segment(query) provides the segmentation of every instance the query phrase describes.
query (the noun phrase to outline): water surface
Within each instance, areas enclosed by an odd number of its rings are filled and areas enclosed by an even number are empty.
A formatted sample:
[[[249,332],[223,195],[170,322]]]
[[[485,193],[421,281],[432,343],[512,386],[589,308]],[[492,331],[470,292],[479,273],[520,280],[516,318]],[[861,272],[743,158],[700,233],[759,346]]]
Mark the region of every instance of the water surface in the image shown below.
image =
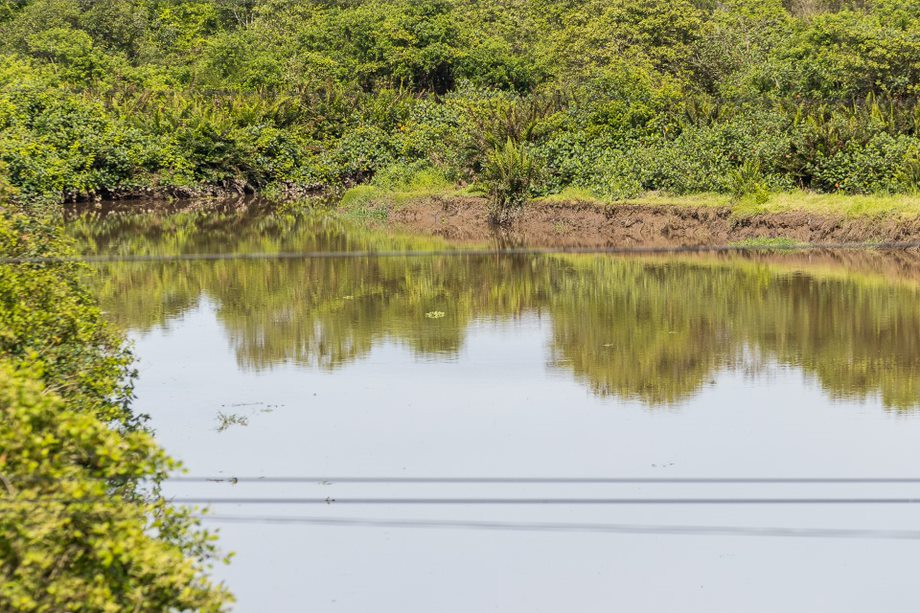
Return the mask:
[[[920,261],[911,253],[827,253],[651,256],[567,255],[468,255],[129,262],[97,265],[97,292],[110,318],[130,333],[139,360],[138,409],[150,415],[160,442],[195,475],[467,477],[908,477],[917,476],[920,392]],[[616,606],[636,611],[916,610],[920,600],[913,588],[917,543],[909,540],[573,533],[569,532],[299,525],[256,522],[221,526],[223,548],[238,552],[233,564],[218,571],[239,597],[238,611],[607,611]],[[918,512],[910,505],[654,506],[489,505],[257,506],[215,505],[213,515],[476,522],[890,529],[920,530]],[[125,255],[440,250],[453,248],[438,241],[372,232],[331,216],[243,212],[112,219],[72,225],[88,253]],[[847,497],[919,495],[920,487],[901,484],[818,485],[352,484],[211,484],[170,484],[176,496],[461,497]]]

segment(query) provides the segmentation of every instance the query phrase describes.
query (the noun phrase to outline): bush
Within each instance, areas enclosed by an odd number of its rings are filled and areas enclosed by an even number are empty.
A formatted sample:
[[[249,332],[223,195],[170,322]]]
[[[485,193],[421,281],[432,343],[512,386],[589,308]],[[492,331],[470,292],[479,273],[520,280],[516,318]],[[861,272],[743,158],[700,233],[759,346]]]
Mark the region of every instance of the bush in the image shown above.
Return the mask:
[[[864,144],[852,141],[842,149],[826,157],[821,156],[816,159],[813,173],[815,182],[822,190],[861,194],[892,192],[904,189],[911,182],[912,168],[920,140],[905,135],[895,136],[881,132]]]
[[[372,184],[377,187],[387,190],[396,191],[419,192],[439,190],[450,187],[451,183],[442,172],[432,167],[422,160],[406,164],[397,163],[383,169],[375,175]]]
[[[725,178],[725,190],[737,201],[749,197],[759,204],[767,201],[769,195],[769,191],[763,179],[759,162],[755,159],[744,160],[741,165],[728,171]]]
[[[501,225],[509,223],[524,206],[531,195],[540,173],[536,160],[526,145],[514,143],[509,137],[501,147],[496,147],[488,154],[483,171],[483,178],[489,198],[490,210],[490,218],[492,222]]]
[[[216,553],[209,535],[200,531],[188,511],[170,506],[156,492],[159,481],[178,467],[155,443],[129,405],[132,394],[130,357],[122,348],[120,338],[108,330],[97,307],[78,279],[83,272],[80,264],[0,265],[0,505],[0,610],[14,612],[55,611],[84,611],[91,613],[128,610],[152,613],[173,610],[220,611],[229,600],[227,593],[204,577]],[[36,218],[10,212],[11,206],[6,202],[0,218],[0,253],[14,258],[71,255],[55,228]]]
[[[902,140],[920,135],[916,30],[920,21],[916,1],[876,0],[864,5],[794,4],[791,12],[781,1],[729,0],[722,2],[610,0],[471,2],[456,0],[360,0],[355,2],[182,0],[15,0],[0,7],[0,159],[23,200],[55,201],[162,188],[220,187],[238,191],[286,186],[339,188],[368,181],[392,165],[428,165],[456,182],[477,183],[492,151],[503,149],[507,138],[522,144],[546,171],[534,193],[557,192],[574,185],[614,199],[651,189],[679,192],[726,190],[726,173],[755,158],[768,189],[801,188],[866,192],[912,189],[911,168]]]

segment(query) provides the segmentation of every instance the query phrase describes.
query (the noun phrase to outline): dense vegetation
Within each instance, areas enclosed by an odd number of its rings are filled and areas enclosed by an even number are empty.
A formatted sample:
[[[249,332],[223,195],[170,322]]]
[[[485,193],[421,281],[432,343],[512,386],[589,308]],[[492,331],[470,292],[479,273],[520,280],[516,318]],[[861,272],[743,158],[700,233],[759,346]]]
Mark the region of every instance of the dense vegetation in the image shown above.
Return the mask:
[[[167,505],[158,493],[158,482],[178,466],[164,454],[130,408],[132,378],[130,357],[123,349],[120,337],[109,330],[84,283],[82,265],[64,262],[38,264],[0,263],[0,610],[13,613],[70,611],[90,613],[188,611],[220,611],[229,598],[224,590],[210,583],[206,574],[216,553],[210,537],[199,529],[190,512]],[[57,225],[18,210],[0,197],[0,253],[5,257],[39,257],[69,255],[70,250]]]
[[[477,183],[512,208],[520,205],[521,195],[555,193],[572,186],[611,199],[656,189],[677,193],[712,191],[759,196],[770,190],[797,188],[846,193],[910,192],[920,185],[920,4],[915,0],[0,0],[0,170],[25,199],[46,201],[157,190],[192,192],[206,188],[299,190],[368,182],[396,186],[426,172],[452,183]]]

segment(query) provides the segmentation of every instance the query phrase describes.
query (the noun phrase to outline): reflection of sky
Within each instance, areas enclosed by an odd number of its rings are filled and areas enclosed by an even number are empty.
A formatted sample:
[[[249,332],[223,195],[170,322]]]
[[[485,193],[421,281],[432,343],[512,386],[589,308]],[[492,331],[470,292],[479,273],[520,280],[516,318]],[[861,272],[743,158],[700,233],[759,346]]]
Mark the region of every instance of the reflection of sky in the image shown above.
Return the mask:
[[[468,329],[460,355],[417,357],[396,343],[379,343],[367,356],[332,372],[284,365],[263,372],[240,371],[223,329],[207,302],[170,325],[136,338],[140,369],[137,410],[151,414],[160,441],[196,475],[594,476],[914,476],[920,455],[920,419],[885,412],[877,402],[836,402],[795,368],[775,367],[773,377],[751,379],[738,372],[720,372],[713,383],[675,407],[655,408],[614,398],[599,399],[563,369],[548,366],[551,320],[529,317],[507,324],[477,323]],[[235,525],[223,527],[223,547],[239,552],[232,566],[219,571],[239,597],[238,611],[456,612],[663,611],[916,611],[920,601],[915,589],[915,543],[895,541],[523,533],[333,527]],[[536,521],[920,529],[916,511],[902,507],[783,507],[399,508],[397,507],[219,508],[214,512],[240,514],[473,519]],[[185,485],[174,493],[226,495],[541,496],[753,496],[920,495],[920,487],[894,486],[827,487],[805,486],[655,486],[273,486]],[[244,414],[250,424],[216,432],[217,412]]]

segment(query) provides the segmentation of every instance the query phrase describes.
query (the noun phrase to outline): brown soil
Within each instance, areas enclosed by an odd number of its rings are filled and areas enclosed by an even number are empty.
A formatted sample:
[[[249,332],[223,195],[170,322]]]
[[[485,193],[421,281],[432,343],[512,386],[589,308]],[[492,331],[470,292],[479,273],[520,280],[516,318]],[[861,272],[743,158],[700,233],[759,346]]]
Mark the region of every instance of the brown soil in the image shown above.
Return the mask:
[[[410,202],[388,212],[388,225],[458,241],[485,241],[498,239],[507,244],[546,247],[590,248],[597,247],[672,247],[726,245],[748,239],[769,238],[784,238],[806,243],[825,244],[875,242],[903,242],[920,240],[920,219],[906,220],[819,215],[806,212],[791,212],[740,218],[732,217],[729,207],[705,207],[629,205],[605,205],[582,202],[537,203],[523,211],[510,227],[497,230],[489,224],[485,199],[470,197],[432,197]]]

